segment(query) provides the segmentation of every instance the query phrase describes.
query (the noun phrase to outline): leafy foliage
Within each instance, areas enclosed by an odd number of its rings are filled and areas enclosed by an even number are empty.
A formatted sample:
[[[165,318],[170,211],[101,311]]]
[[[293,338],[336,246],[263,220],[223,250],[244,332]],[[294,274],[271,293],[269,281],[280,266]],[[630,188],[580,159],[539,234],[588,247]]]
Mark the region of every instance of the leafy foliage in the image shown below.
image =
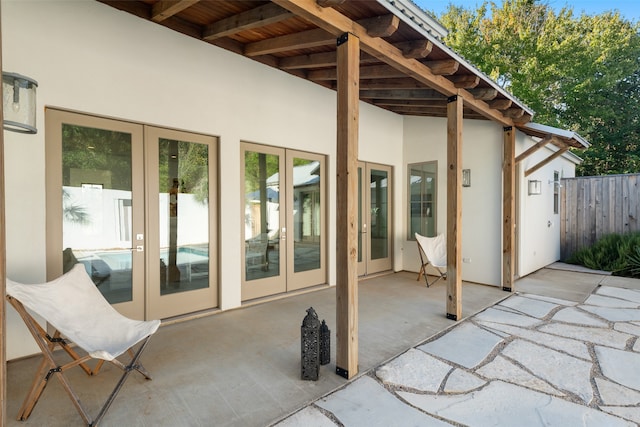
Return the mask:
[[[640,232],[621,235],[622,234],[611,234],[603,237],[590,247],[577,252],[566,262],[582,265],[591,269],[599,270],[610,271],[615,275],[634,277],[640,278]]]
[[[501,5],[491,2],[485,2],[474,10],[451,5],[448,10],[440,19],[450,32],[445,41],[450,46],[529,106],[536,112],[535,122],[576,131],[593,144],[589,149],[578,153],[585,161],[577,170],[577,175],[594,175],[639,172],[640,165],[640,23],[632,23],[622,18],[618,13],[608,12],[598,15],[574,15],[572,8],[564,8],[556,12],[547,4],[537,0],[505,0]]]

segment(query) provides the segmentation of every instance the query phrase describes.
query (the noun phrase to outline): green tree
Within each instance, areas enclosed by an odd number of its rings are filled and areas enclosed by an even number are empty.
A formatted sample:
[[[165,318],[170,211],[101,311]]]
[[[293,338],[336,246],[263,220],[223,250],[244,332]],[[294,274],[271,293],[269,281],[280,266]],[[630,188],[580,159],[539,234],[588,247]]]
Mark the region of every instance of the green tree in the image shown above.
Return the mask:
[[[625,20],[617,13],[609,12],[594,16],[586,15],[575,16],[571,8],[564,8],[556,12],[546,4],[536,0],[505,0],[501,5],[487,1],[474,10],[451,5],[448,10],[440,19],[450,32],[445,41],[450,46],[512,93],[535,111],[534,121],[552,126],[574,130],[593,144],[589,149],[576,153],[586,161],[577,170],[578,175],[592,175],[640,172],[640,89],[640,24]]]

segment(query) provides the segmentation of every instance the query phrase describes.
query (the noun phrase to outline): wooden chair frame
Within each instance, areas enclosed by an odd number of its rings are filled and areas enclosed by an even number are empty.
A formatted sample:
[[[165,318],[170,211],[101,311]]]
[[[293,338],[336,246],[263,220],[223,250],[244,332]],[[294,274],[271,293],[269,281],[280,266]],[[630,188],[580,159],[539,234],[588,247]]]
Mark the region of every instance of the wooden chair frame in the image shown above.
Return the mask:
[[[444,271],[440,268],[433,265],[424,251],[419,241],[416,240],[420,261],[421,266],[418,275],[417,280],[418,282],[423,275],[427,288],[434,284],[441,279],[446,279],[446,271]],[[433,282],[429,283],[428,279],[428,275],[425,268],[429,265],[439,274]]]
[[[21,421],[26,420],[30,415],[48,383],[49,379],[53,376],[58,379],[85,423],[89,426],[97,426],[106,413],[131,372],[135,370],[142,374],[148,381],[152,378],[139,361],[141,355],[149,341],[150,335],[141,341],[137,351],[133,352],[133,347],[127,351],[131,358],[129,363],[125,364],[115,358],[109,362],[123,370],[122,375],[96,417],[92,418],[82,405],[79,398],[72,388],[64,373],[69,369],[80,365],[87,375],[97,375],[106,360],[99,359],[93,370],[85,363],[94,358],[90,355],[80,356],[57,331],[51,337],[30,314],[29,314],[20,301],[8,295],[7,299],[21,317],[41,350],[43,358],[34,378],[32,385],[19,411],[17,419]],[[61,365],[54,359],[53,351],[59,345],[71,358],[71,362]]]

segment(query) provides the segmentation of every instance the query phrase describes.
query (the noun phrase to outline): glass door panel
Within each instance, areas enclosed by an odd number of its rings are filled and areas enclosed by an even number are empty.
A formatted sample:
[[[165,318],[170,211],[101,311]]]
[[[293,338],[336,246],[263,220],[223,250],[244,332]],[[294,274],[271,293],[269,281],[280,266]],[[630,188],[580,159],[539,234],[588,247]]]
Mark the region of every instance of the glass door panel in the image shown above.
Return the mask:
[[[148,244],[149,286],[147,309],[151,317],[164,318],[217,306],[217,275],[209,273],[217,270],[215,262],[215,240],[216,208],[210,204],[215,203],[213,164],[215,165],[216,139],[208,136],[157,128],[148,127],[146,136],[149,177],[149,233]]]
[[[142,159],[142,126],[53,110],[47,110],[47,154],[54,156],[48,160],[47,180],[48,234],[48,278],[52,279],[69,270],[77,263],[82,263],[98,289],[114,307],[129,317],[142,319],[144,315],[144,252],[143,182],[142,169],[133,166]],[[54,194],[62,194],[57,199]]]
[[[326,283],[325,226],[325,204],[323,199],[325,192],[324,156],[287,150],[287,196],[288,228],[286,237],[288,244],[288,267],[287,290],[294,290],[320,284]]]
[[[244,222],[242,231],[243,251],[243,266],[242,299],[247,300],[286,291],[286,279],[283,275],[285,263],[284,251],[281,243],[285,243],[286,236],[285,209],[281,204],[281,191],[284,187],[284,150],[252,144],[244,143],[242,153],[243,191],[242,210],[244,214]]]
[[[360,225],[358,251],[358,274],[362,276],[392,269],[392,237],[390,233],[392,221],[391,208],[391,186],[392,168],[388,166],[361,162],[359,166],[359,219]]]

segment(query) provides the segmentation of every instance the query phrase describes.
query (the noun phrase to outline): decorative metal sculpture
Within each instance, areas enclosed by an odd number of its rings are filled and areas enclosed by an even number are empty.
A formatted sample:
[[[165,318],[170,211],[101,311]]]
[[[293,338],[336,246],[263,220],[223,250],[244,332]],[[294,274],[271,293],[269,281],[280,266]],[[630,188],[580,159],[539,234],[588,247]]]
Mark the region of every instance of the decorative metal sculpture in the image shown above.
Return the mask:
[[[320,364],[325,365],[330,363],[330,331],[324,319],[322,321],[320,328]]]
[[[320,322],[314,309],[310,306],[302,323],[301,330],[301,378],[304,380],[311,380],[315,381],[318,379],[320,362]]]

